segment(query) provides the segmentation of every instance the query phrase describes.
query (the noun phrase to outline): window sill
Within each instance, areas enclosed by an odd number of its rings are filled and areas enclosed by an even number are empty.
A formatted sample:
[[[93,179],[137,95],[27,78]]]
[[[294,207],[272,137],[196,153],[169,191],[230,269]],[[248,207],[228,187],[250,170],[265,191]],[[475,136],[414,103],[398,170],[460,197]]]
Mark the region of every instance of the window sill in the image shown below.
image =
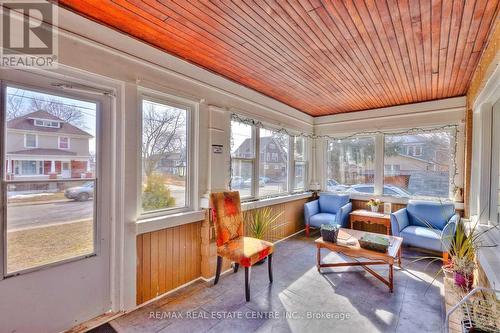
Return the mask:
[[[185,212],[174,214],[161,216],[152,218],[141,219],[136,222],[136,234],[141,234],[160,230],[177,226],[191,223],[201,221],[205,219],[205,212],[201,210],[199,211],[193,211]]]
[[[326,193],[330,193],[349,194],[352,201],[353,200],[369,200],[370,198],[379,199],[383,202],[398,204],[407,204],[409,200],[420,200],[435,201],[439,201],[438,199],[424,198],[408,198],[393,196],[385,195],[379,196],[381,195],[367,194],[352,193],[332,192],[324,192]],[[455,206],[455,209],[460,210],[464,210],[464,203],[454,202]],[[452,202],[449,200],[440,200],[443,202]]]
[[[500,286],[500,231],[491,230],[484,235],[484,243],[490,245],[498,245],[495,247],[480,247],[477,251],[477,259],[481,267],[485,274],[491,288],[499,290]],[[477,226],[477,231],[480,232],[490,227],[484,225]],[[462,220],[467,224],[467,229],[471,228],[474,222],[467,220]],[[497,293],[496,298],[500,300],[500,293]]]
[[[295,194],[291,194],[277,197],[255,200],[256,201],[243,202],[241,205],[243,211],[274,205],[288,202],[303,199],[308,198],[312,196],[312,192],[304,192],[306,193]]]

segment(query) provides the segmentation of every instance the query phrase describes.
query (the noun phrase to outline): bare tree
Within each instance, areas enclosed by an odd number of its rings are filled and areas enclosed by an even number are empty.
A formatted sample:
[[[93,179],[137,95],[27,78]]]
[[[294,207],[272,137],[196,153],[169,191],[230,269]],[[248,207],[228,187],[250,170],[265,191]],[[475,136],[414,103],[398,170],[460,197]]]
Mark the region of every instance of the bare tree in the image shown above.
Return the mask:
[[[31,112],[42,110],[46,111],[51,114],[57,117],[66,122],[81,128],[81,127],[85,127],[84,115],[82,111],[78,106],[66,104],[61,102],[56,99],[52,98],[35,98],[31,100],[30,111]]]
[[[185,111],[173,108],[165,110],[159,110],[156,105],[149,103],[145,103],[143,110],[143,147],[142,151],[145,175],[149,177],[153,173],[161,159],[170,153],[180,153],[183,157],[183,150],[185,143],[184,134],[181,129],[185,126]]]
[[[44,97],[35,97],[27,91],[22,89],[16,89],[14,92],[7,94],[7,120],[11,120],[35,111],[44,110],[66,122],[81,128],[86,126],[85,125],[84,115],[80,107],[64,103],[56,98]]]

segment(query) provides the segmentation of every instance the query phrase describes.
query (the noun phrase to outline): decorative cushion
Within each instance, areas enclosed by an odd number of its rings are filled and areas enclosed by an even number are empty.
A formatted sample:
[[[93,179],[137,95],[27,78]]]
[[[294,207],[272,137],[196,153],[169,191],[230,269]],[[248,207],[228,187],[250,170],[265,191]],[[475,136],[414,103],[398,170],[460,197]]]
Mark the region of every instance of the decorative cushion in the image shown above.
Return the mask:
[[[441,233],[439,230],[426,227],[416,226],[408,226],[402,230],[401,229],[400,235],[403,239],[403,243],[407,245],[413,246],[435,251],[442,252],[443,250],[443,245],[441,241]]]
[[[429,227],[429,225],[436,229],[443,230],[443,229],[450,219],[455,213],[455,207],[453,203],[447,203],[417,200],[409,200],[407,207],[407,211],[410,225],[425,227]]]
[[[321,212],[324,213],[337,214],[341,208],[349,202],[350,198],[350,195],[321,193],[319,199],[319,207]]]
[[[274,246],[272,243],[259,239],[248,237],[241,237],[234,239],[217,248],[217,254],[223,257],[240,264],[244,267],[249,267],[266,257],[273,252]]]
[[[221,246],[234,239],[243,236],[243,219],[242,217],[239,192],[235,191],[231,192],[212,193],[211,198],[214,209],[213,210],[213,219],[215,226],[217,246]]]
[[[309,224],[311,226],[315,227],[319,227],[323,224],[336,224],[336,214],[324,213],[319,213],[310,217]]]

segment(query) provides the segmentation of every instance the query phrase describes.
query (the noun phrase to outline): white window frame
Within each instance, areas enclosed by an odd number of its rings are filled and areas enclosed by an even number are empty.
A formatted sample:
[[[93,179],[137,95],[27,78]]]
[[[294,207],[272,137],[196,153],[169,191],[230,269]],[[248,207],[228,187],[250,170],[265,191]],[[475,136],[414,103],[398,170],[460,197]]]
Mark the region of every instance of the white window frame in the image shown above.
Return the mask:
[[[45,264],[40,265],[13,272],[7,272],[7,243],[6,239],[7,221],[7,202],[4,193],[8,184],[22,183],[51,182],[56,182],[62,180],[26,180],[16,179],[7,181],[4,177],[5,173],[3,166],[4,163],[0,163],[0,190],[0,211],[3,215],[3,220],[0,226],[2,236],[0,240],[2,252],[0,256],[0,280],[39,271],[45,269],[95,257],[101,254],[100,238],[101,232],[101,224],[100,222],[102,206],[95,198],[101,195],[101,181],[99,177],[106,163],[102,157],[101,150],[101,145],[105,145],[105,140],[101,132],[101,128],[104,116],[101,112],[102,102],[101,98],[96,98],[79,93],[64,92],[60,90],[48,86],[47,81],[43,79],[32,84],[12,82],[7,80],[1,81],[1,91],[2,97],[6,94],[7,87],[13,87],[32,91],[40,93],[51,94],[67,98],[75,99],[88,102],[96,103],[96,155],[98,162],[94,178],[88,178],[84,180],[94,182],[93,231],[93,252],[64,259]],[[26,148],[38,148],[38,134],[30,133],[24,133],[24,144]],[[26,147],[26,134],[36,135],[36,147]],[[5,151],[5,144],[0,144],[0,162],[6,158]],[[0,138],[6,137],[7,131],[5,126],[0,126]],[[83,181],[80,179],[65,179],[64,182],[72,183],[77,183]],[[22,176],[22,169],[21,160],[14,160],[19,163],[19,176]],[[2,116],[0,111],[0,124],[7,121]],[[5,107],[2,104],[1,109]],[[13,174],[15,170],[15,163],[14,167]]]
[[[56,128],[60,128],[60,123],[59,121],[55,121],[40,119],[34,119],[34,125],[40,127]],[[55,125],[57,126],[52,126],[53,123],[57,124]],[[41,122],[41,124],[39,123],[36,122]]]
[[[383,192],[384,186],[385,164],[384,158],[385,154],[385,134],[379,133],[372,135],[360,135],[359,138],[363,138],[370,137],[374,138],[375,143],[374,170],[374,193],[355,193],[355,196],[366,197],[374,196],[379,197],[384,197],[408,200],[406,199],[418,199],[418,196],[410,196],[410,198],[403,197],[385,194]],[[452,179],[450,176],[449,189],[449,195],[447,198],[425,197],[425,199],[434,200],[451,200],[453,192],[452,185]],[[322,183],[322,187],[326,189],[327,181],[328,159],[326,158],[324,162],[325,170],[324,179]],[[406,151],[409,156],[418,157],[414,155],[409,155],[410,151],[416,152],[415,145],[406,146]],[[454,164],[450,158],[450,169],[449,174],[454,175],[457,171],[452,169]],[[326,157],[328,152],[328,139],[324,149]],[[451,141],[450,146],[450,150],[453,143]],[[457,157],[451,156],[452,160]],[[390,135],[389,131],[386,135]],[[456,132],[454,135],[458,135]],[[345,134],[347,137],[349,134]],[[455,152],[456,155],[458,152]]]
[[[231,160],[240,160],[253,163],[253,169],[251,191],[251,195],[249,196],[242,197],[242,201],[260,200],[261,199],[281,197],[305,191],[308,183],[309,174],[308,173],[308,164],[306,154],[308,154],[308,139],[304,137],[304,161],[297,161],[300,163],[304,163],[304,187],[298,188],[295,187],[295,162],[294,139],[297,136],[292,131],[288,130],[291,134],[288,134],[288,148],[287,171],[287,190],[288,191],[267,196],[259,196],[260,168],[261,155],[260,148],[260,127],[253,125],[248,125],[252,127],[252,137],[254,148],[254,158],[244,158],[231,156]],[[273,163],[271,158],[267,158],[267,154],[262,154],[265,163],[264,168],[266,171],[269,167],[269,163]],[[273,131],[279,130],[272,125],[267,125],[266,129]],[[269,157],[273,157],[270,154]]]
[[[195,187],[196,181],[195,165],[196,161],[195,143],[197,134],[195,130],[198,117],[198,103],[184,98],[140,87],[138,97],[138,121],[140,132],[138,136],[138,168],[139,172],[137,181],[138,195],[138,203],[137,210],[139,213],[139,221],[153,218],[162,217],[185,212],[194,211],[197,207],[197,202],[194,197],[196,191]],[[185,203],[183,207],[178,207],[166,208],[147,212],[142,209],[142,173],[143,167],[142,156],[143,106],[143,100],[175,107],[186,110],[186,139],[187,159],[186,178]]]
[[[71,146],[71,141],[70,137],[66,136],[58,136],[58,149],[69,150],[70,150]],[[66,138],[67,140],[67,148],[62,148],[61,145],[61,140],[62,138]]]
[[[34,148],[38,148],[38,135],[33,133],[25,133],[24,136],[24,146],[25,148],[29,148],[33,149]],[[35,146],[28,146],[27,143],[28,142],[27,139],[28,135],[32,135],[35,136]]]

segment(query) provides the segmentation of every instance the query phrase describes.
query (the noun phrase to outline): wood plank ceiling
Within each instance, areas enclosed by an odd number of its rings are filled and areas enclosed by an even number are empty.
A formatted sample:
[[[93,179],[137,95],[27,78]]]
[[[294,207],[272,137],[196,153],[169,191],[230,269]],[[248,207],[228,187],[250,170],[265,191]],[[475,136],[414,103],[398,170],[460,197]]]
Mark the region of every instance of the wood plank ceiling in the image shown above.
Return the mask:
[[[146,42],[174,55],[219,74],[314,116],[333,114],[464,95],[467,90],[492,26],[498,18],[499,0],[356,0],[352,1],[314,0],[200,0],[194,1],[170,0],[59,0],[60,5]]]

